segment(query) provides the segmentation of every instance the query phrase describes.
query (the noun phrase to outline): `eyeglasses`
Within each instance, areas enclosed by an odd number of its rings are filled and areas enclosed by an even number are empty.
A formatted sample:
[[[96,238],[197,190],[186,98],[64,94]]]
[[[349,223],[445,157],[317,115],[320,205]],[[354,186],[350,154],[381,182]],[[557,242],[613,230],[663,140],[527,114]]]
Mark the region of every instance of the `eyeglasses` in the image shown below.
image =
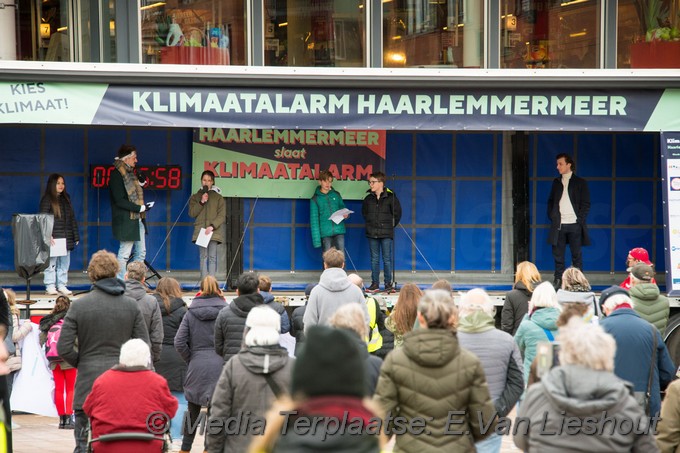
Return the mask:
[[[370,185],[380,182],[377,180],[370,180],[368,181],[369,185]]]

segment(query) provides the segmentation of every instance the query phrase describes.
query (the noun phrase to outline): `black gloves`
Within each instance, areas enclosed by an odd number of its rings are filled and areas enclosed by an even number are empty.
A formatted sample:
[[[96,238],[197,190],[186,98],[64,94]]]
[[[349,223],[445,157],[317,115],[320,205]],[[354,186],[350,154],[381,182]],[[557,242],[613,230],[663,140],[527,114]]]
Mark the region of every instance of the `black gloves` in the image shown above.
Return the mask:
[[[147,211],[151,209],[153,207],[154,203],[153,202],[149,202],[145,203],[145,210]]]

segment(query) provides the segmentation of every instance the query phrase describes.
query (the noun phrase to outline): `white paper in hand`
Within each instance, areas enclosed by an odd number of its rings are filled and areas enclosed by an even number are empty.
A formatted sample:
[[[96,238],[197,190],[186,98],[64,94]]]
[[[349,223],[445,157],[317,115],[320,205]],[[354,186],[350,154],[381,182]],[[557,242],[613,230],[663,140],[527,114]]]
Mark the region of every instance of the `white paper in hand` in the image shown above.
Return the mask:
[[[50,248],[50,257],[66,256],[67,254],[66,238],[57,238],[53,239],[54,243]]]
[[[354,212],[346,208],[343,208],[332,213],[328,220],[330,220],[337,224],[338,224],[344,220],[344,216],[350,214]]]
[[[213,234],[212,230],[210,233],[206,234],[206,230],[205,228],[201,228],[195,243],[199,246],[206,248],[207,248]]]

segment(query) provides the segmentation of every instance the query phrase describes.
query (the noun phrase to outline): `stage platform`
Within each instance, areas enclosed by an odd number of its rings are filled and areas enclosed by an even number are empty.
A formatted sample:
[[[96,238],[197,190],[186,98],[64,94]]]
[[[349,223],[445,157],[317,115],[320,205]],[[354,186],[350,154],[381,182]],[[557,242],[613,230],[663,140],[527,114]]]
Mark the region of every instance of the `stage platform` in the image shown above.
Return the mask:
[[[445,279],[452,283],[454,291],[464,291],[474,288],[483,288],[490,294],[495,305],[502,306],[507,292],[511,289],[514,276],[510,274],[494,273],[466,273],[396,272],[396,279],[398,287],[406,283],[415,283],[422,289],[428,289],[437,279]],[[292,307],[304,305],[305,301],[304,290],[307,284],[318,282],[321,272],[293,272],[262,272],[272,279],[272,293],[277,296],[284,296],[288,306]],[[57,296],[49,296],[45,294],[41,274],[32,279],[30,299],[36,302],[30,305],[30,312],[36,314],[51,310]],[[199,287],[199,273],[194,271],[179,272],[157,271],[161,277],[172,277],[179,281],[185,294],[184,299],[190,304]],[[617,285],[625,279],[625,273],[592,273],[587,275],[596,293],[610,286]],[[14,289],[17,294],[17,301],[26,300],[26,282],[13,273],[5,272],[0,274],[1,286]],[[70,272],[69,277],[69,287],[74,293],[73,299],[88,291],[91,285],[86,272]],[[390,294],[380,294],[388,307],[393,306],[398,297],[398,293]],[[370,284],[370,271],[359,271],[359,275]],[[157,277],[149,275],[147,282],[151,288],[155,287]],[[225,290],[225,296],[229,300],[236,296],[234,289]],[[680,297],[670,298],[671,306],[680,307]],[[665,287],[663,275],[658,275],[660,288],[664,291]],[[552,274],[543,274],[544,281],[552,281]],[[222,279],[220,283],[224,285],[226,280]]]

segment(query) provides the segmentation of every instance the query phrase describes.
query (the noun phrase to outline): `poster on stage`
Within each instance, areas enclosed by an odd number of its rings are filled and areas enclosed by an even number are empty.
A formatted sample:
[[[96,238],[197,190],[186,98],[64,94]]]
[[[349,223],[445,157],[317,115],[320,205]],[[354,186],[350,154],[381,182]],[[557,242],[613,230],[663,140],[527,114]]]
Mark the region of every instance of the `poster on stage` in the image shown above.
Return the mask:
[[[665,224],[668,228],[664,228],[666,236],[666,291],[669,296],[680,296],[680,132],[665,132],[660,135],[663,181],[664,208]]]
[[[193,131],[192,186],[196,192],[201,186],[201,173],[210,169],[216,176],[215,182],[224,197],[273,198],[305,199],[312,196],[317,185],[318,172],[328,169],[334,176],[333,186],[347,200],[360,200],[366,196],[368,175],[385,169],[386,135],[385,130],[336,130],[201,128]]]

